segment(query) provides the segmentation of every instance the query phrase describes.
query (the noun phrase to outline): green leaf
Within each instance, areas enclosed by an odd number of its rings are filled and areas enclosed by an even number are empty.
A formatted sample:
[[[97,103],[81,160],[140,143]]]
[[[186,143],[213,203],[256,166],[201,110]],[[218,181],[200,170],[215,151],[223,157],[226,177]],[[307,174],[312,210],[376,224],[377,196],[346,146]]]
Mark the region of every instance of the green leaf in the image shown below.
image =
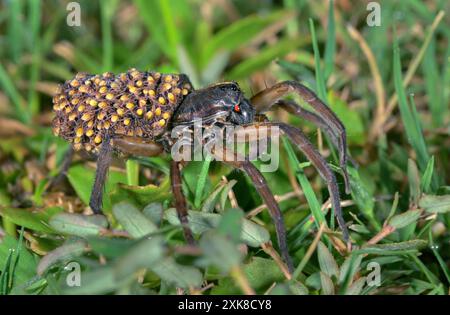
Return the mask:
[[[78,286],[69,287],[63,283],[62,285],[64,289],[63,289],[62,293],[65,294],[84,295],[101,294],[112,292],[125,283],[120,283],[116,280],[113,267],[103,267],[91,271],[87,271],[83,272],[81,282],[82,285]],[[63,277],[64,281],[65,283],[65,277]]]
[[[159,226],[163,217],[163,207],[161,203],[157,202],[153,202],[149,204],[142,210],[143,214],[154,223]]]
[[[201,234],[207,231],[218,227],[221,219],[222,215],[213,213],[206,213],[195,211],[188,211],[188,224],[194,234]],[[261,226],[246,219],[243,219],[242,225],[242,229],[240,237],[241,241],[250,246],[254,247],[258,247],[263,243],[270,241],[270,236],[267,230]],[[171,225],[179,225],[180,222],[175,209],[171,208],[165,212],[165,218]]]
[[[88,206],[94,181],[95,173],[94,169],[87,167],[83,165],[75,165],[68,170],[67,176],[72,186],[75,190],[79,198]],[[110,170],[108,173],[108,177],[105,184],[105,192],[103,196],[103,210],[111,210],[111,203],[108,192],[111,192],[114,187],[117,183],[126,183],[127,179],[126,174],[119,172]]]
[[[130,235],[135,238],[139,238],[154,232],[158,229],[156,225],[151,221],[141,212],[132,204],[124,201],[114,205],[112,210],[114,215],[117,220]]]
[[[223,213],[222,217],[218,226],[217,231],[223,235],[231,239],[233,242],[238,243],[240,239],[241,232],[244,215],[243,211],[239,209],[231,208],[233,209],[229,209]]]
[[[105,217],[101,215],[93,215],[89,216],[80,214],[58,213],[50,219],[49,223],[52,228],[58,232],[70,235],[74,235],[82,237],[99,235],[102,230],[106,229],[108,223]]]
[[[86,238],[90,248],[91,248],[92,252],[103,255],[107,258],[111,258],[111,259],[119,257],[123,255],[135,244],[136,244],[136,240],[127,239],[121,238],[107,238],[101,237],[91,236]]]
[[[431,192],[430,191],[434,168],[434,156],[432,156],[428,162],[424,173],[421,179],[421,188],[422,192],[427,193]]]
[[[211,264],[219,268],[222,272],[227,273],[234,267],[240,264],[241,258],[241,254],[238,249],[237,246],[224,236],[213,231],[209,231],[204,234],[199,243],[201,250],[202,248],[205,259]]]
[[[0,215],[5,218],[11,221],[17,225],[39,232],[46,233],[52,233],[56,232],[49,226],[49,219],[54,215],[63,211],[63,209],[59,207],[52,207],[41,209],[24,209],[14,208],[0,207]]]
[[[428,212],[433,213],[443,213],[450,212],[450,195],[444,195],[440,196],[434,195],[423,195],[423,196],[419,201],[419,206],[424,209]]]
[[[333,282],[330,277],[326,273],[322,272],[320,272],[320,276],[322,292],[322,295],[334,295],[335,291]]]
[[[57,263],[62,262],[66,262],[75,257],[82,255],[86,251],[86,247],[87,243],[83,240],[80,240],[69,243],[67,243],[61,246],[46,254],[40,261],[37,267],[37,274],[42,275],[52,266]]]
[[[399,229],[408,226],[409,224],[417,222],[420,216],[421,212],[422,211],[415,209],[417,210],[409,210],[401,214],[393,216],[389,221],[389,225],[393,226],[395,229]]]
[[[347,290],[346,293],[346,295],[360,295],[366,281],[366,277],[361,277],[353,283],[350,286]]]
[[[200,287],[202,283],[203,279],[202,273],[196,268],[190,266],[178,265],[172,257],[168,257],[151,266],[152,271],[156,273],[162,280],[166,282],[182,288],[196,287]]]
[[[151,203],[156,202],[161,202],[166,201],[171,199],[172,195],[170,188],[170,182],[168,177],[163,180],[160,186],[152,185],[152,184],[144,186],[130,186],[125,184],[119,183],[111,193],[110,195],[112,204],[118,203],[122,201],[128,200],[132,200],[138,207],[144,207]]]
[[[134,273],[143,268],[150,268],[163,258],[164,253],[163,238],[161,237],[153,237],[150,239],[144,239],[131,247],[127,252],[127,253],[120,257],[115,264],[114,271],[117,279],[122,280],[127,278]]]
[[[221,192],[225,186],[223,183],[220,183],[216,189],[207,197],[203,203],[201,210],[202,212],[206,212],[211,213],[214,209],[215,205],[216,205],[219,198]]]
[[[339,268],[334,258],[331,253],[325,245],[321,242],[319,242],[317,251],[318,255],[319,265],[322,272],[330,277],[334,277],[339,278]]]
[[[351,283],[354,276],[359,269],[363,256],[361,255],[350,255],[350,256],[346,258],[340,269],[339,283],[342,284],[347,279],[349,279],[349,283]]]

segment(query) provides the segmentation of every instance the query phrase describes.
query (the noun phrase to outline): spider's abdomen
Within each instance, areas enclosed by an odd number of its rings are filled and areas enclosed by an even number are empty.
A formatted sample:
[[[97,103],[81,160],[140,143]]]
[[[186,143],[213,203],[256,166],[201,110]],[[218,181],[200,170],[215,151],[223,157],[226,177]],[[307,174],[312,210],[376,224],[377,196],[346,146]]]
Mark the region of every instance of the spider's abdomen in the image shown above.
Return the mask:
[[[115,75],[108,72],[101,75],[77,74],[75,78],[62,84],[53,98],[53,108],[56,114],[53,123],[53,131],[55,135],[59,136],[72,143],[76,150],[83,148],[87,150],[96,152],[106,135],[126,135],[152,139],[163,133],[174,111],[187,95],[192,91],[192,87],[187,76],[180,74],[162,74],[155,72],[141,72],[131,68],[128,72]]]

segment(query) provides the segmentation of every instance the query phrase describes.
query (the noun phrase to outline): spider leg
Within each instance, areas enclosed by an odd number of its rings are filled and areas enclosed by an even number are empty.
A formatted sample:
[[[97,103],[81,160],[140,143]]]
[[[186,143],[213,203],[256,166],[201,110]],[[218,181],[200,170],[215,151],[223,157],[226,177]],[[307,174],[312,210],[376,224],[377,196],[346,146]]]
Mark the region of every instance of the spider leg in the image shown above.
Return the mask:
[[[222,162],[231,166],[242,170],[249,176],[259,194],[265,203],[274,222],[275,226],[278,244],[283,258],[291,272],[293,272],[293,264],[290,255],[289,255],[286,237],[286,231],[281,211],[276,200],[275,199],[273,194],[270,190],[265,179],[261,173],[248,159],[240,158],[235,154],[233,154],[233,161],[222,159]]]
[[[163,146],[156,142],[148,140],[144,138],[136,137],[124,136],[119,137],[115,137],[113,140],[113,146],[120,151],[124,152],[129,155],[138,156],[142,156],[151,157],[159,155],[163,152]]]
[[[344,240],[347,242],[349,241],[349,235],[347,227],[342,215],[342,212],[340,204],[339,191],[335,176],[325,160],[309,141],[302,131],[299,129],[284,123],[276,122],[266,123],[268,125],[278,126],[281,130],[298,148],[312,163],[318,171],[320,175],[327,183],[332,205],[335,211],[335,215],[342,231]]]
[[[324,124],[330,127],[323,129],[329,134],[333,133],[332,140],[337,147],[339,152],[340,166],[343,171],[346,193],[350,193],[351,190],[347,171],[346,167],[348,158],[347,152],[346,135],[345,127],[339,119],[331,109],[317,97],[315,93],[303,85],[295,81],[285,81],[277,84],[258,93],[251,98],[251,103],[255,106],[257,113],[262,113],[269,110],[277,101],[291,93],[295,93],[314,108]],[[312,122],[318,123],[317,117],[310,114],[312,113],[303,109],[298,110],[299,106],[294,102],[289,104],[284,104],[284,108],[289,112],[308,120]]]
[[[61,166],[60,173],[56,176],[49,180],[48,189],[51,189],[56,186],[59,185],[66,176],[69,168],[73,159],[75,153],[73,148],[69,147],[67,151],[65,152]]]
[[[274,106],[278,106],[290,113],[306,120],[317,125],[321,129],[329,136],[332,142],[336,148],[339,148],[340,144],[339,134],[334,131],[327,123],[323,118],[315,113],[305,109],[293,101],[287,100],[278,100]],[[340,165],[343,170],[344,178],[346,186],[346,192],[347,194],[348,179],[347,172],[345,172],[345,163],[343,166],[341,159]],[[358,163],[350,156],[347,156],[348,161],[355,167],[358,167]],[[342,156],[340,157],[342,160]]]
[[[102,203],[103,191],[107,175],[108,170],[111,163],[112,159],[113,148],[109,137],[105,137],[101,145],[99,153],[97,159],[97,167],[94,184],[93,186],[89,204],[91,208],[95,214],[102,214]]]
[[[188,225],[188,214],[186,202],[185,198],[182,191],[182,184],[180,168],[181,162],[171,161],[170,170],[171,184],[173,193],[175,200],[175,205],[180,222],[182,225],[184,236],[187,242],[191,245],[195,243],[193,235]]]

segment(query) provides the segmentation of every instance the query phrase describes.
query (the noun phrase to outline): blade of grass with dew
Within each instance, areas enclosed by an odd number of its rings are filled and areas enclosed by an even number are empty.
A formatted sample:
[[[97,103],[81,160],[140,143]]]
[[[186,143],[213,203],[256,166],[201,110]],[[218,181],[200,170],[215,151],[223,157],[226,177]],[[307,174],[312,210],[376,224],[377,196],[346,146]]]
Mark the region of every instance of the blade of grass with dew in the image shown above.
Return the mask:
[[[201,172],[200,172],[195,192],[194,206],[197,208],[200,208],[201,200],[202,202],[203,193],[206,182],[211,161],[212,161],[212,157],[210,155],[206,155],[204,160],[202,164]]]
[[[438,250],[438,245],[435,245],[432,234],[432,230],[430,228],[429,233],[429,240],[430,248],[435,256],[446,278],[448,284],[450,285],[450,272],[448,267],[446,263],[443,259]]]

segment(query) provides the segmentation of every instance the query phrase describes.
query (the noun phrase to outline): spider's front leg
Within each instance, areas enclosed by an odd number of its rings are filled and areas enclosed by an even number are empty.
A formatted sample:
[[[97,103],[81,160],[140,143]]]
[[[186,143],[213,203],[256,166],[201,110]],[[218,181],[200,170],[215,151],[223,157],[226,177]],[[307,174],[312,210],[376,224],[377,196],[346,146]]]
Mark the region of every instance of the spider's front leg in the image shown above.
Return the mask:
[[[345,127],[339,119],[330,108],[319,99],[315,93],[303,85],[295,81],[284,81],[262,91],[251,98],[251,103],[255,106],[257,113],[262,113],[271,109],[272,106],[277,105],[281,107],[290,113],[313,123],[317,125],[327,133],[334,145],[338,148],[340,160],[340,166],[343,172],[346,193],[349,194],[351,190],[346,166],[348,158]],[[281,99],[291,93],[295,93],[299,96],[316,110],[317,114],[304,109],[294,102]]]
[[[326,161],[314,147],[300,129],[281,122],[269,122],[261,124],[264,126],[277,126],[290,139],[315,167],[318,171],[320,175],[327,183],[332,205],[335,211],[335,215],[342,231],[344,240],[348,243],[349,241],[349,235],[347,227],[342,215],[342,212],[340,202],[338,185],[334,174],[328,165]]]
[[[270,190],[265,179],[258,169],[247,159],[239,156],[235,153],[230,155],[234,158],[230,161],[223,158],[229,156],[224,147],[221,156],[215,153],[217,158],[224,163],[236,168],[243,170],[250,178],[259,194],[262,198],[268,209],[272,219],[274,221],[277,237],[278,244],[283,258],[287,265],[290,272],[293,272],[293,264],[288,249],[286,235],[286,231],[281,211],[276,200],[275,199],[273,194]]]
[[[111,163],[112,159],[113,148],[111,144],[111,140],[109,136],[108,136],[103,139],[99,152],[97,159],[97,167],[89,204],[91,208],[95,214],[102,214],[102,202],[103,192],[108,170]]]

